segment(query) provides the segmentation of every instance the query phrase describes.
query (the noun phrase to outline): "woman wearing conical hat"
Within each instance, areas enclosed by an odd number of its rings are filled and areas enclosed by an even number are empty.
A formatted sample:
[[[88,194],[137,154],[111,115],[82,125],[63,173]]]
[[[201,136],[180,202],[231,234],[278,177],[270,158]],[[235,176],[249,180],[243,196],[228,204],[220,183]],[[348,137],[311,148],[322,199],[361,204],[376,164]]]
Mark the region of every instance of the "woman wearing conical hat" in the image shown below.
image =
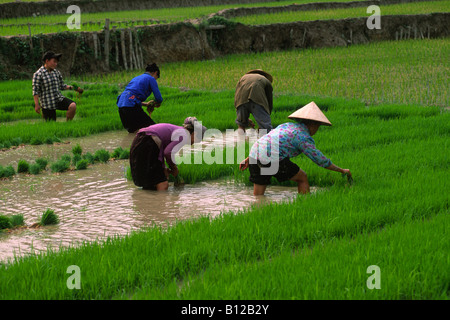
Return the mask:
[[[349,169],[342,169],[335,165],[316,148],[314,140],[312,137],[318,130],[321,125],[331,126],[330,122],[315,103],[312,102],[293,113],[288,118],[296,120],[296,123],[291,122],[285,123],[280,125],[256,141],[252,147],[249,156],[240,165],[240,170],[250,169],[250,181],[254,183],[254,195],[264,195],[267,185],[270,184],[271,177],[276,177],[279,182],[290,180],[296,182],[298,186],[298,193],[305,194],[310,193],[310,188],[306,173],[289,159],[303,153],[318,165],[332,171],[336,171],[351,177],[351,173]]]

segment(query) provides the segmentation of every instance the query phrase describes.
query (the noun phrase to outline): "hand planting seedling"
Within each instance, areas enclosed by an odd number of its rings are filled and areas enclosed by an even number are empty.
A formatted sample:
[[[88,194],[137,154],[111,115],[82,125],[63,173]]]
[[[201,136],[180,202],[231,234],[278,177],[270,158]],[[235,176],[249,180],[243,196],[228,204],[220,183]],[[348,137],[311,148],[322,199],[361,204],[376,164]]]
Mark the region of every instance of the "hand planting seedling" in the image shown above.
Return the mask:
[[[77,92],[79,94],[78,97],[84,92],[84,90],[76,84],[73,84],[72,86],[73,90]]]
[[[342,177],[345,178],[343,177],[347,177],[347,179],[350,185],[354,184],[353,183],[353,179],[351,175],[344,173],[342,173]]]
[[[178,174],[178,175],[174,177],[174,186],[176,187],[181,186],[185,184],[185,182],[182,177]]]

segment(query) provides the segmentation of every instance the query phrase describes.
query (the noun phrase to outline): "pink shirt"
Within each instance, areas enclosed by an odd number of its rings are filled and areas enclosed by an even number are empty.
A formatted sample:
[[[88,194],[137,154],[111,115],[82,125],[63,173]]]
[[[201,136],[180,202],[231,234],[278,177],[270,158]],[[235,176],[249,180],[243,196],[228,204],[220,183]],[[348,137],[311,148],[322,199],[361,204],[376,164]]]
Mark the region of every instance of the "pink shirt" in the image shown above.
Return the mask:
[[[145,134],[157,136],[161,141],[160,153],[158,159],[163,163],[163,167],[165,167],[164,158],[170,166],[175,165],[175,161],[171,158],[185,145],[191,142],[190,135],[188,131],[182,127],[166,123],[159,123],[139,130],[138,133],[144,132]]]

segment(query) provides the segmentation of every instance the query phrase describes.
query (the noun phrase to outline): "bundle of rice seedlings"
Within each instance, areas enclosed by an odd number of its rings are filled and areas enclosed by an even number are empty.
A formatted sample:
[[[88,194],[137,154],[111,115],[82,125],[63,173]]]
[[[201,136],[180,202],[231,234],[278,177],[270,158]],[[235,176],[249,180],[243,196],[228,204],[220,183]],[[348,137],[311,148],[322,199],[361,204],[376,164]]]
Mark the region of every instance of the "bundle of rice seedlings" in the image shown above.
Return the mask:
[[[126,149],[121,148],[123,147],[119,147],[115,149],[111,155],[112,158],[117,159],[128,159],[130,151]]]
[[[19,160],[17,170],[18,173],[28,173],[29,171],[29,167],[30,167],[29,163],[25,160],[21,159],[23,160]]]
[[[19,215],[14,215],[10,217],[10,220],[12,227],[15,227],[24,225],[24,218],[23,214],[17,214]]]
[[[48,163],[49,162],[45,159],[43,158],[39,158],[35,160],[36,164],[38,164],[40,166],[41,170],[45,170]]]
[[[51,167],[51,171],[55,173],[56,172],[63,172],[68,170],[70,166],[70,161],[71,160],[67,161],[63,159],[60,159],[59,161],[52,163]]]
[[[123,148],[121,147],[116,148],[113,152],[112,151],[111,157],[117,159],[119,158],[121,153],[123,150]]]
[[[72,153],[75,155],[81,155],[82,153],[82,149],[80,145],[78,143],[76,146],[72,148]]]
[[[16,173],[14,168],[10,165],[6,167],[4,167],[0,166],[0,178],[5,177],[10,177],[14,175]]]
[[[12,227],[11,221],[10,220],[7,216],[1,215],[0,216],[0,230],[3,229],[8,229]]]
[[[110,158],[110,154],[107,150],[103,149],[99,149],[101,150],[97,150],[94,155],[94,160],[97,161],[106,163]]]
[[[86,159],[81,159],[83,160],[79,160],[76,164],[76,170],[82,170],[87,169],[87,167],[89,163],[90,162]]]
[[[47,209],[43,214],[40,221],[40,225],[44,226],[49,225],[59,224],[59,219],[57,215],[53,212],[55,211],[51,209]]]
[[[128,149],[124,149],[124,151],[123,149],[119,156],[119,159],[129,159],[130,151]]]
[[[40,173],[41,171],[41,166],[39,164],[35,163],[31,165],[30,164],[29,171],[30,173],[36,175]]]
[[[88,152],[83,155],[82,154],[82,159],[85,160],[87,160],[89,164],[94,164],[95,160],[93,155],[91,154],[93,153]]]
[[[82,160],[81,154],[75,153],[72,159],[72,163],[75,167],[76,166],[78,162]]]

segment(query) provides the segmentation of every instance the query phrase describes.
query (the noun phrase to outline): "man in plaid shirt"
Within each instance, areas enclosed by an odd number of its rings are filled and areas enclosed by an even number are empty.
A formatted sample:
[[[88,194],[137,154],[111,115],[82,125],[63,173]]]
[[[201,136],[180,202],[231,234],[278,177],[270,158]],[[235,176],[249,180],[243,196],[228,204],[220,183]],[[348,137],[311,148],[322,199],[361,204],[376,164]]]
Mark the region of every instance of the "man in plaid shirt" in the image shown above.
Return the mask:
[[[65,85],[61,74],[56,68],[58,64],[61,54],[56,54],[50,51],[44,54],[42,58],[44,65],[34,73],[32,83],[33,93],[35,105],[35,111],[40,114],[41,108],[42,110],[43,117],[46,121],[51,120],[56,121],[56,110],[63,110],[67,111],[66,115],[67,121],[71,120],[74,118],[76,111],[76,103],[70,99],[66,98],[61,94],[60,90],[74,90],[73,86]],[[80,94],[84,91],[80,88],[75,88]]]

